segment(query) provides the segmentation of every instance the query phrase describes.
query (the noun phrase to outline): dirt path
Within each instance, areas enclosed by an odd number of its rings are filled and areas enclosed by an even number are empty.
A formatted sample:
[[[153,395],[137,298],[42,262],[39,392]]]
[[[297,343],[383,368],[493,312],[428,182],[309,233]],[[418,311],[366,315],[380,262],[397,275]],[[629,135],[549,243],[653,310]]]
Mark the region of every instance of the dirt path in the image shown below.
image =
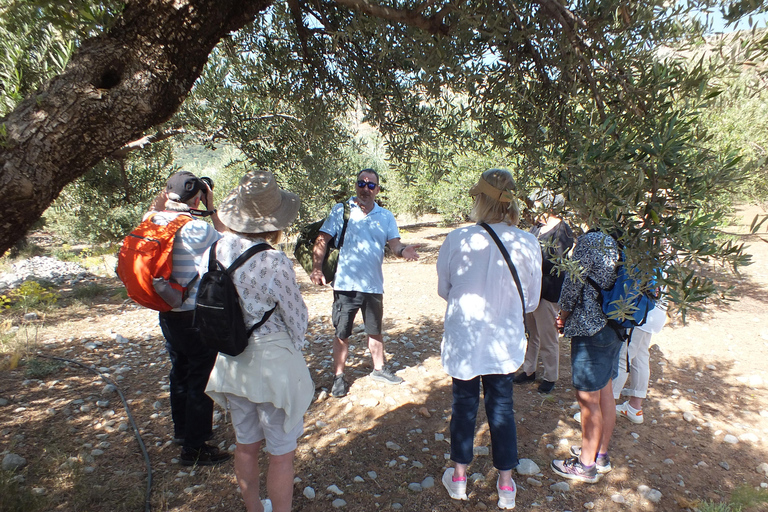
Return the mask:
[[[536,461],[542,472],[531,477],[517,475],[519,510],[557,511],[582,509],[667,511],[691,508],[701,499],[720,501],[742,484],[758,488],[768,477],[755,469],[767,461],[768,399],[765,392],[768,339],[766,303],[768,244],[756,239],[750,245],[755,261],[735,284],[738,302],[688,318],[687,326],[673,321],[652,341],[651,386],[643,425],[618,422],[611,453],[615,469],[595,486],[572,484],[566,492],[549,488],[561,480],[547,467],[552,458],[566,456],[569,445],[580,441],[579,424],[572,419],[575,397],[570,385],[568,340],[561,340],[561,378],[551,395],[541,396],[532,385],[516,387],[515,394],[520,457]],[[419,263],[388,260],[385,265],[385,321],[387,358],[406,382],[392,388],[369,380],[370,362],[362,333],[353,334],[348,373],[353,381],[350,394],[342,399],[327,398],[331,363],[330,290],[313,287],[300,270],[300,280],[311,315],[307,359],[317,387],[317,397],[305,419],[306,431],[297,452],[294,511],[331,511],[335,504],[348,511],[397,510],[415,511],[494,510],[496,473],[483,449],[489,447],[489,436],[482,412],[475,444],[481,450],[469,468],[476,480],[469,484],[469,502],[450,501],[439,481],[447,461],[451,400],[450,381],[441,368],[439,354],[445,303],[436,295],[435,259],[446,230],[432,225],[401,229],[404,241],[425,243]],[[77,367],[41,367],[36,379],[22,369],[0,372],[0,456],[13,452],[27,459],[22,486],[0,471],[0,511],[11,510],[7,496],[21,496],[29,510],[93,511],[142,510],[146,480],[144,463],[120,400],[98,376]],[[179,449],[172,445],[167,386],[168,362],[155,314],[106,296],[90,305],[56,311],[22,328],[36,339],[41,353],[80,360],[110,375],[125,394],[148,449],[154,473],[152,509],[178,511],[243,510],[230,464],[191,471],[173,462]],[[217,423],[216,438],[225,449],[235,441],[231,427],[223,416]],[[642,496],[641,485],[661,492],[657,504]],[[736,436],[737,444],[725,442],[728,435]]]

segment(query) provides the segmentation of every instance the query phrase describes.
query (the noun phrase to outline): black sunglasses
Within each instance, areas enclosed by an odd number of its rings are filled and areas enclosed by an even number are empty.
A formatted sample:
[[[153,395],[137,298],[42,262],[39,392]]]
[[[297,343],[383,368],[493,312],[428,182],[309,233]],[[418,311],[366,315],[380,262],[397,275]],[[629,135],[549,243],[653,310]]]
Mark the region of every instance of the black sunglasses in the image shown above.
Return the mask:
[[[362,181],[364,180],[358,180],[356,185],[360,188],[364,188],[367,186],[369,190],[374,190],[378,184],[377,183]]]

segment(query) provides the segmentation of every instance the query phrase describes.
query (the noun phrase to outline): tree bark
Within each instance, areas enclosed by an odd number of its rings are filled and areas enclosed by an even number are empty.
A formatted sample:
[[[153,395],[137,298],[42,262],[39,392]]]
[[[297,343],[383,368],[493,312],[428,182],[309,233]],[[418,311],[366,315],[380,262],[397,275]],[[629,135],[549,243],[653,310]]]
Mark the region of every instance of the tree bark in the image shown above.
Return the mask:
[[[42,214],[66,185],[83,174],[94,165],[126,144],[142,136],[145,130],[165,121],[176,111],[201,73],[210,53],[221,38],[241,28],[272,4],[274,0],[129,0],[122,15],[107,33],[85,41],[75,54],[63,73],[50,81],[32,97],[26,99],[12,112],[0,121],[0,188],[3,194],[0,223],[0,255],[12,246]]]

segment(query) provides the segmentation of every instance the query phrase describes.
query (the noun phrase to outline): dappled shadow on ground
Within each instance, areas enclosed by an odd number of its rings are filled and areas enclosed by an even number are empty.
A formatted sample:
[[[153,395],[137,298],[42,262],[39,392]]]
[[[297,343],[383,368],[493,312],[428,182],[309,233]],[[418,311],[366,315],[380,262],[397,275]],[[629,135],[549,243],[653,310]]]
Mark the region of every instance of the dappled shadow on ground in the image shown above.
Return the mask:
[[[644,425],[634,425],[620,418],[611,447],[615,470],[594,486],[573,483],[569,493],[553,492],[548,486],[560,480],[548,467],[550,460],[567,456],[568,446],[580,443],[580,425],[573,419],[575,395],[571,389],[567,339],[563,340],[561,377],[552,395],[537,394],[534,386],[515,386],[515,399],[520,457],[533,459],[543,471],[536,478],[540,487],[517,475],[519,507],[524,510],[536,503],[544,510],[576,510],[593,501],[596,510],[674,510],[692,506],[698,500],[727,498],[738,484],[759,485],[761,479],[754,469],[768,457],[766,451],[746,433],[760,439],[766,420],[758,412],[765,405],[747,385],[729,380],[727,363],[718,363],[716,370],[700,357],[675,366],[655,347],[652,352],[652,387],[646,404]],[[365,351],[359,348],[350,367],[353,383],[350,396],[340,399],[324,397],[313,404],[306,418],[307,433],[303,441],[296,469],[302,481],[296,491],[296,511],[326,511],[333,499],[343,498],[353,510],[386,509],[398,502],[407,510],[475,510],[482,507],[495,508],[495,473],[489,456],[477,456],[469,469],[484,479],[470,485],[470,500],[467,504],[451,501],[439,482],[450,450],[448,440],[451,403],[450,379],[442,371],[433,338],[422,342],[423,328],[412,328],[399,333],[398,339],[417,340],[411,350],[400,342],[386,346],[393,359],[408,366],[400,374],[407,380],[404,385],[390,387],[370,382]],[[330,374],[316,367],[329,352],[323,351],[309,359],[317,377],[325,376],[319,388],[330,385]],[[662,492],[660,503],[647,502],[636,489],[642,484]],[[489,446],[490,437],[481,411],[475,446]],[[420,483],[432,476],[436,486],[416,492],[408,484]],[[309,501],[300,494],[305,486],[311,486],[319,496]],[[424,328],[439,335],[440,324],[424,319]],[[736,444],[729,444],[723,439],[729,433],[743,438]],[[335,485],[345,493],[339,497],[325,488]],[[619,505],[610,499],[620,494],[627,504]],[[371,470],[377,474],[375,480],[367,475]]]
[[[656,345],[651,352],[652,371],[650,396],[646,402],[644,425],[618,422],[612,445],[613,471],[596,485],[574,484],[566,493],[551,491],[549,485],[561,480],[547,468],[552,458],[566,456],[569,445],[580,443],[579,425],[572,419],[574,394],[571,389],[567,340],[562,339],[561,376],[551,396],[537,393],[533,384],[514,387],[520,457],[534,460],[543,471],[534,477],[541,487],[517,474],[519,509],[525,510],[537,503],[542,511],[578,510],[591,501],[597,510],[676,510],[702,499],[721,500],[742,482],[754,487],[763,481],[754,469],[768,458],[765,448],[742,434],[764,435],[767,420],[758,413],[766,407],[764,392],[730,377],[732,368],[728,361],[693,357],[674,364]],[[353,334],[348,373],[352,385],[350,395],[340,400],[328,397],[332,332],[326,316],[313,318],[311,342],[306,355],[317,389],[316,398],[305,418],[306,431],[297,451],[296,470],[301,481],[296,485],[294,511],[328,511],[334,498],[345,499],[348,510],[365,511],[401,504],[404,510],[443,511],[495,509],[495,473],[489,455],[478,455],[469,468],[481,478],[470,484],[469,503],[451,501],[439,482],[449,454],[450,382],[438,362],[442,323],[431,315],[414,315],[406,320],[388,320],[386,347],[390,363],[407,381],[401,386],[388,386],[373,382],[363,333]],[[107,511],[139,508],[146,477],[137,445],[130,432],[123,434],[111,430],[126,418],[115,396],[106,407],[98,407],[104,383],[83,370],[59,368],[40,378],[27,378],[23,369],[0,374],[0,396],[9,402],[0,407],[0,449],[20,454],[30,462],[23,471],[26,489],[45,488],[48,509]],[[155,473],[153,507],[162,510],[203,511],[217,506],[227,510],[242,510],[230,464],[178,474],[180,468],[169,461],[178,450],[167,442],[171,434],[167,395],[158,388],[168,370],[160,338],[139,341],[132,335],[132,346],[116,348],[105,333],[99,350],[83,354],[76,343],[42,347],[100,367],[111,361],[123,364],[122,353],[137,355],[119,386],[125,390],[149,451]],[[489,446],[490,438],[481,405],[475,446]],[[653,505],[636,492],[640,484],[662,491],[662,501]],[[234,440],[230,424],[222,424],[216,435],[227,446]],[[415,492],[410,484],[422,483],[431,476],[436,486]],[[106,433],[105,455],[92,455]],[[312,487],[317,495],[312,501],[303,496],[304,487]],[[736,445],[724,442],[725,434],[743,437]],[[621,494],[627,504],[615,504],[610,497]],[[344,495],[326,489],[335,484]],[[84,471],[89,465],[97,468],[92,474]]]
[[[581,510],[590,501],[598,511],[665,511],[691,509],[699,499],[724,500],[741,483],[754,487],[767,480],[754,469],[768,458],[765,440],[768,404],[763,381],[752,381],[743,361],[762,358],[759,322],[729,321],[740,308],[762,308],[764,291],[760,279],[748,275],[737,287],[744,300],[716,325],[709,313],[688,327],[665,327],[651,351],[651,388],[645,406],[645,423],[637,426],[619,418],[610,451],[615,469],[596,485],[574,484],[564,494],[548,487],[561,480],[548,468],[551,459],[566,457],[569,445],[580,443],[580,425],[573,419],[575,396],[570,384],[569,341],[561,338],[561,373],[552,395],[538,394],[535,384],[514,387],[520,457],[534,460],[542,470],[532,481],[518,474],[518,510]],[[478,455],[469,467],[480,479],[469,484],[469,502],[451,501],[439,481],[448,464],[451,389],[439,359],[444,303],[435,296],[433,260],[445,233],[403,231],[404,242],[426,242],[419,264],[388,258],[385,267],[385,347],[390,365],[407,381],[399,387],[372,382],[365,337],[359,330],[353,335],[347,373],[352,385],[349,397],[329,398],[333,333],[330,323],[331,288],[310,286],[302,269],[296,268],[311,314],[306,358],[316,386],[316,398],[305,418],[306,431],[297,451],[293,510],[312,512],[333,510],[333,499],[345,499],[349,511],[389,510],[396,502],[411,511],[495,510],[495,472],[489,455]],[[44,376],[30,378],[23,369],[0,372],[0,397],[9,401],[0,407],[0,449],[27,457],[22,490],[32,497],[32,488],[45,488],[41,510],[88,510],[94,512],[140,509],[146,479],[141,454],[131,433],[108,431],[126,418],[115,396],[107,397],[109,404],[101,408],[103,381],[84,370],[59,368]],[[152,510],[199,512],[210,509],[244,511],[230,463],[214,468],[183,468],[173,462],[179,448],[169,442],[172,435],[167,388],[168,363],[154,313],[123,304],[105,304],[95,301],[91,308],[63,312],[60,321],[45,324],[54,332],[37,347],[47,353],[74,358],[124,377],[118,384],[125,391],[150,454],[154,475]],[[235,441],[226,416],[218,422],[215,440],[225,449]],[[475,446],[489,447],[490,437],[481,404]],[[641,484],[662,491],[660,503],[645,501],[637,490]],[[736,350],[746,342],[728,335],[741,330],[755,341],[743,355]],[[102,455],[92,455],[102,441],[110,443]],[[113,333],[124,335],[130,343],[116,344]],[[314,488],[315,499],[305,498],[304,487]],[[726,434],[737,437],[736,445],[725,442]],[[417,482],[427,484],[421,491],[411,490]],[[616,504],[611,497],[620,495],[626,504]],[[343,495],[327,489],[335,484]]]

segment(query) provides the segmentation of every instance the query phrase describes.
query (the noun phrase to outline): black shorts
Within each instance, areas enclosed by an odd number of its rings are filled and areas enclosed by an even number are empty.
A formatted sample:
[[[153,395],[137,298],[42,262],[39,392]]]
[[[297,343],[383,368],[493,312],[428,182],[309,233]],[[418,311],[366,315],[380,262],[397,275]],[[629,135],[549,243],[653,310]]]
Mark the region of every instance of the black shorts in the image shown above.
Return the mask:
[[[351,335],[354,325],[354,321],[358,310],[362,310],[363,321],[367,335],[380,335],[382,331],[383,307],[383,295],[353,291],[334,291],[334,300],[332,314],[332,320],[337,338],[345,340]]]

